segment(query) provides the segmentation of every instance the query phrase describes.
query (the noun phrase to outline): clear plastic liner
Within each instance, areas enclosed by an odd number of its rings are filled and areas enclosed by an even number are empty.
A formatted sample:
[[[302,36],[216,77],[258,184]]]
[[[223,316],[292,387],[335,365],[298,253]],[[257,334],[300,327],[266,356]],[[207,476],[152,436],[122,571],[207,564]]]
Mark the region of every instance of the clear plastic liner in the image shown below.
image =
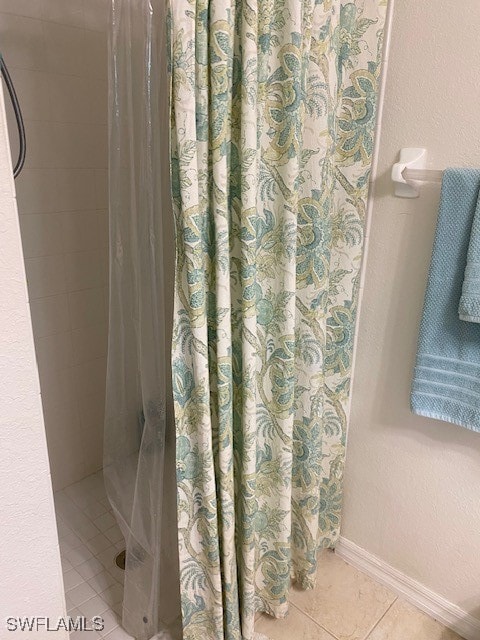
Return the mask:
[[[110,309],[105,431],[104,473],[107,492],[126,542],[126,561],[123,612],[123,627],[138,640],[181,638],[181,632],[176,515],[175,440],[170,377],[170,351],[174,260],[173,219],[170,203],[168,85],[166,41],[166,8],[163,0],[112,0],[109,52],[110,254]]]

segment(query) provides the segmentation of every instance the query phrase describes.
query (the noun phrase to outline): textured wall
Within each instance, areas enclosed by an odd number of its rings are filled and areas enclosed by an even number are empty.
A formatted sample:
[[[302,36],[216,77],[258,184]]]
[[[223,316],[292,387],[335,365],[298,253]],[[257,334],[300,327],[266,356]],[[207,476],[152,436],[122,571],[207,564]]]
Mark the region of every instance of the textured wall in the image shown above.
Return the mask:
[[[24,615],[49,616],[55,620],[64,613],[64,596],[44,427],[41,407],[39,381],[36,366],[30,315],[25,284],[25,275],[7,136],[2,88],[0,85],[0,353],[0,449],[3,458],[0,467],[0,637],[17,637],[26,633],[6,632],[5,617]],[[67,633],[59,632],[54,637],[59,640],[67,639]],[[46,637],[46,632],[27,634],[34,638]]]
[[[347,458],[343,535],[475,616],[480,617],[480,435],[460,427],[415,416],[409,412],[409,389],[438,206],[439,185],[424,185],[419,200],[394,199],[389,174],[400,147],[426,146],[431,169],[455,165],[480,166],[480,122],[477,108],[480,101],[478,29],[480,22],[479,0],[464,0],[461,12],[457,1],[427,2],[404,0],[395,3],[379,158],[379,176],[376,186],[360,323]]]
[[[25,261],[53,484],[57,490],[101,468],[107,337],[108,226],[107,215],[107,40],[108,0],[0,0],[0,49],[6,60],[16,88],[26,124],[27,150],[26,166],[16,183],[23,249]],[[17,135],[11,111],[7,109],[12,148],[16,155]]]

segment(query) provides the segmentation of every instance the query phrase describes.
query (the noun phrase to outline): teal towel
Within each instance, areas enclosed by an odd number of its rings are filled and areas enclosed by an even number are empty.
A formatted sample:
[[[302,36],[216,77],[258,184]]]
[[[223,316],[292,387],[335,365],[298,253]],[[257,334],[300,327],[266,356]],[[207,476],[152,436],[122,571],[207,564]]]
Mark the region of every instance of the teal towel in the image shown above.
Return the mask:
[[[454,423],[480,432],[480,325],[460,320],[458,311],[472,227],[480,189],[480,170],[464,169],[448,169],[444,174],[439,214],[420,331],[416,364],[412,386],[411,399],[411,409],[416,414]]]
[[[471,322],[480,323],[480,199],[477,204],[472,227],[467,257],[467,260],[458,312],[461,320]]]

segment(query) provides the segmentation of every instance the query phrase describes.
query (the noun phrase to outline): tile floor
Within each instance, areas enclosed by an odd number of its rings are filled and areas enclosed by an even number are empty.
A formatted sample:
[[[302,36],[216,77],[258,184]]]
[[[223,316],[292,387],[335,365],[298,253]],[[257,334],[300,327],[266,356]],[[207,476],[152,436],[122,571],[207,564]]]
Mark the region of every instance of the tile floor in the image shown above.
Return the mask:
[[[316,590],[306,592],[292,589],[290,615],[284,620],[276,620],[263,614],[257,619],[256,631],[267,636],[271,640],[462,640],[459,636],[401,599],[387,589],[347,563],[330,551],[326,551],[321,555]],[[123,573],[114,563],[115,555],[124,547],[121,533],[115,522],[104,488],[102,474],[99,472],[55,494],[55,499],[68,614],[74,617],[80,614],[89,618],[100,614],[106,623],[103,632],[73,632],[70,636],[71,640],[131,640],[130,636],[120,627],[120,617],[123,586]]]
[[[70,640],[96,640],[100,638],[111,640],[128,640],[132,638],[120,626],[121,603],[123,596],[123,571],[115,565],[115,555],[124,548],[122,535],[117,525],[105,492],[102,473],[98,472],[62,490],[55,493],[55,503],[68,616],[84,616],[89,619],[98,615],[104,618],[105,627],[102,632],[87,632],[77,631],[70,634]]]
[[[345,562],[332,551],[324,551],[320,558],[316,589],[312,591],[303,591],[292,589],[290,597],[290,613],[286,620],[275,620],[263,614],[257,621],[256,631],[265,635],[271,640],[460,640],[459,636],[409,604],[399,598],[385,587]]]

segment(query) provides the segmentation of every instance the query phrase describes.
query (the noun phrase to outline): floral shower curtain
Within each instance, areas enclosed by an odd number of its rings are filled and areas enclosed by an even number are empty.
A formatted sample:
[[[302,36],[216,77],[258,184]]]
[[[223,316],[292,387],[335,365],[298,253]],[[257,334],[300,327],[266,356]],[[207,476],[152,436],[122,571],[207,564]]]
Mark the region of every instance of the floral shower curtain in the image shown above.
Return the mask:
[[[372,152],[386,0],[176,0],[171,3],[172,177],[177,239],[176,285],[172,368],[177,434],[177,499],[184,640],[251,640],[256,610],[282,618],[287,612],[287,595],[292,577],[304,588],[314,587],[317,551],[334,546],[339,534],[346,423],[365,209]]]

